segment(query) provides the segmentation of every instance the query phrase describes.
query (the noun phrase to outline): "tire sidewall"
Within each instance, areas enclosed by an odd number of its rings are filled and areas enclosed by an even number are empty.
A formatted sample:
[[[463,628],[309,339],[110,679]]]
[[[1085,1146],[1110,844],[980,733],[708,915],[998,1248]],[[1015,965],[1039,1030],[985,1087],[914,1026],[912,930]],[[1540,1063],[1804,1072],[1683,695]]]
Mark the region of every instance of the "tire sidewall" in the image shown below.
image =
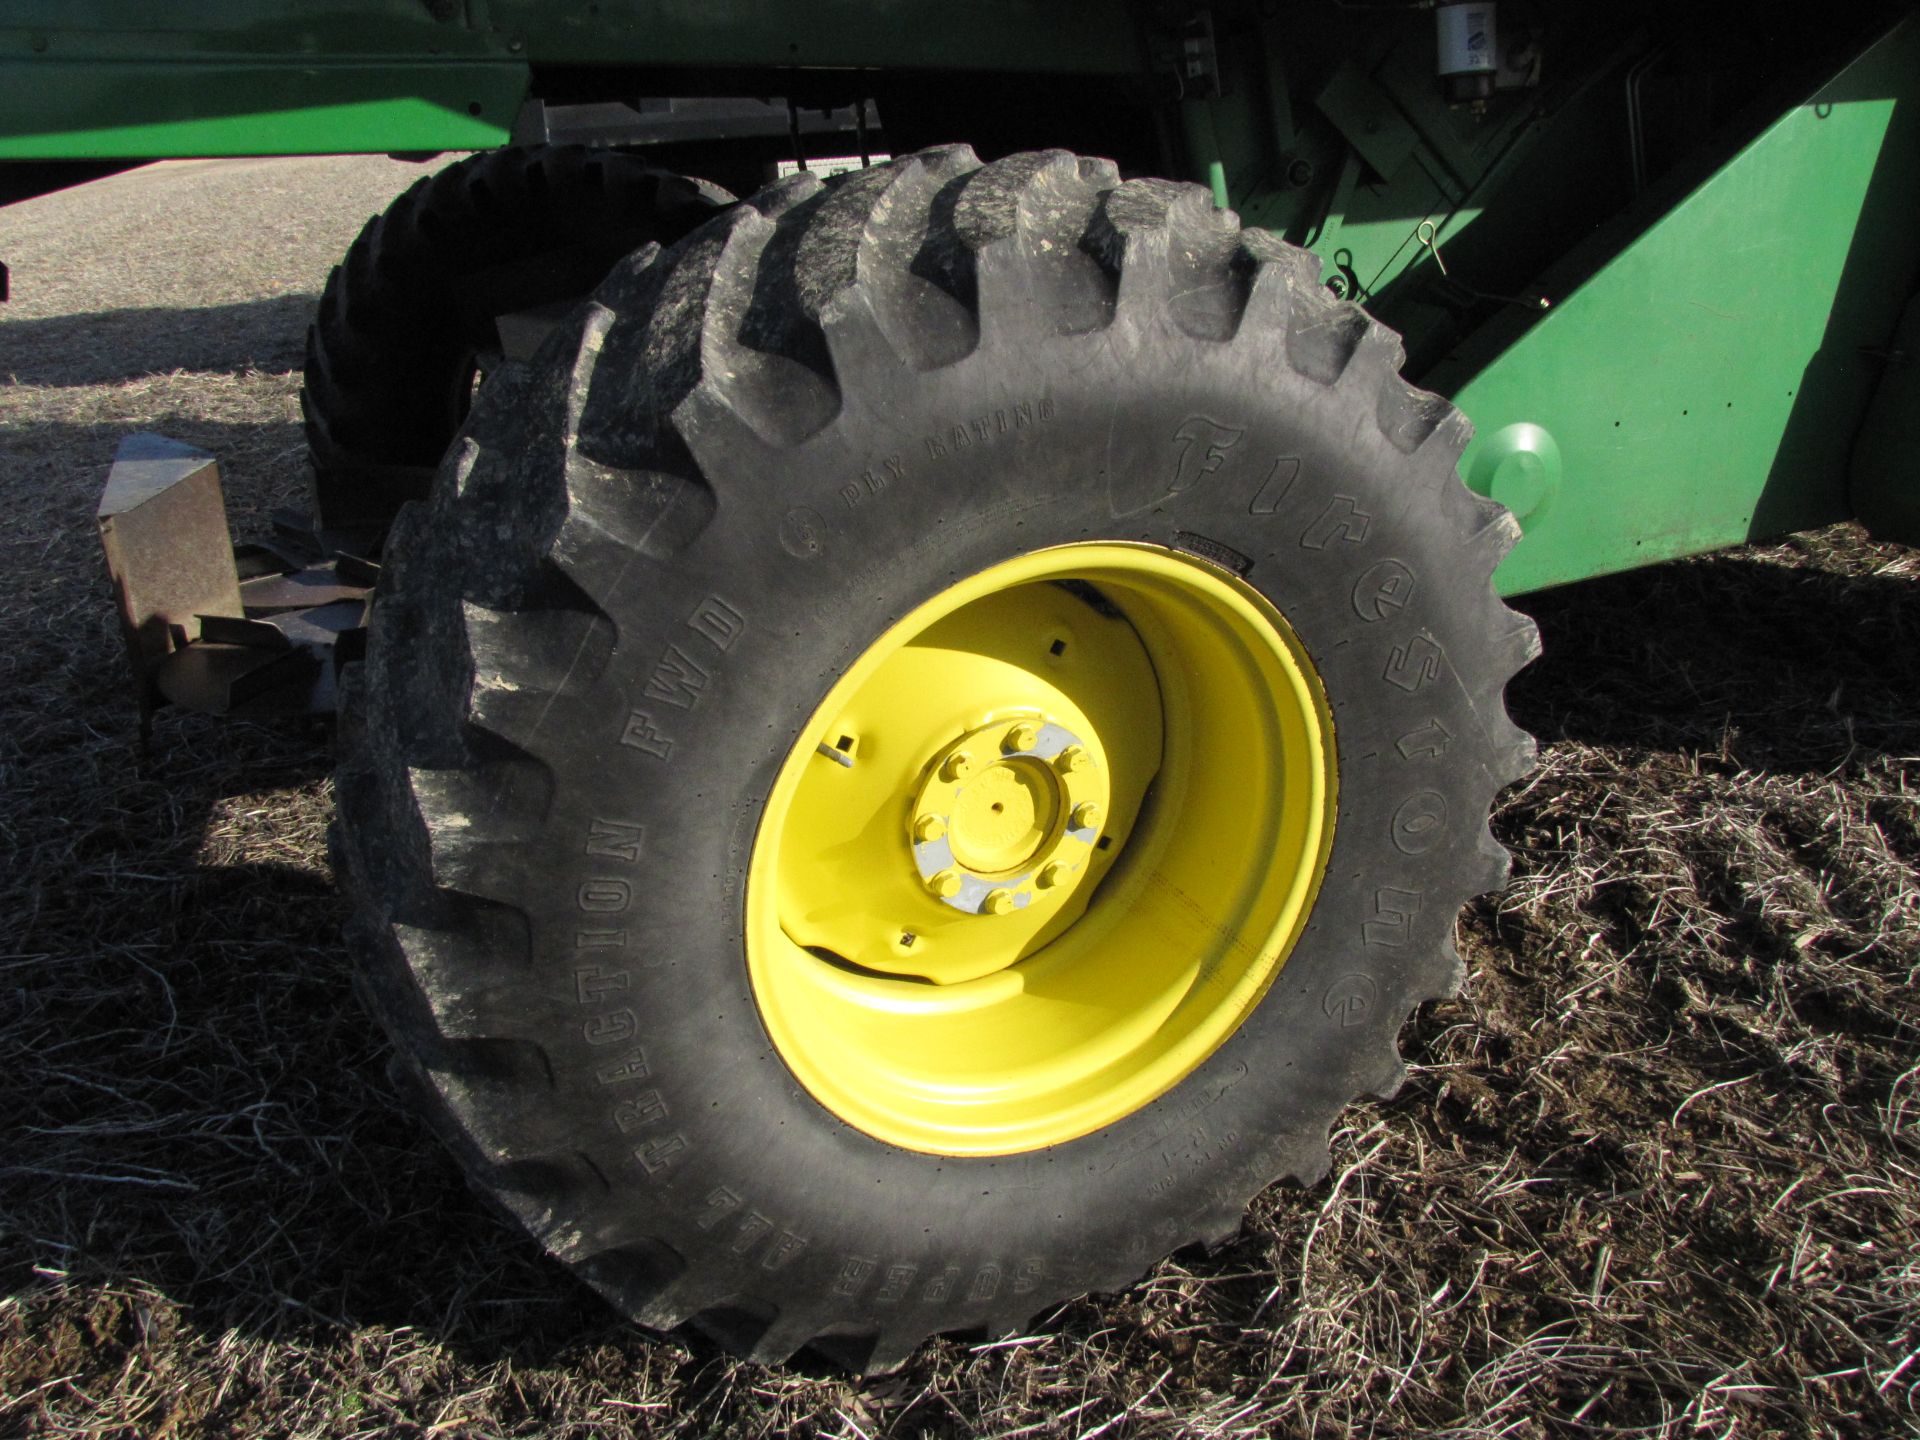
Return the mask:
[[[620,594],[600,598],[619,629],[609,665],[577,686],[586,720],[556,763],[550,831],[524,876],[543,1042],[578,1145],[609,1184],[598,1240],[619,1243],[626,1196],[646,1195],[646,1229],[729,1284],[735,1302],[804,1292],[853,1322],[886,1310],[938,1312],[940,1328],[1032,1309],[1062,1295],[1123,1282],[1278,1173],[1310,1176],[1324,1166],[1326,1127],[1357,1091],[1391,1083],[1398,1021],[1449,972],[1448,939],[1481,817],[1473,808],[1489,745],[1476,705],[1486,578],[1459,564],[1462,539],[1440,498],[1453,466],[1399,451],[1372,420],[1381,377],[1357,372],[1325,385],[1288,368],[1281,337],[1199,341],[1158,320],[1097,335],[983,344],[970,359],[927,374],[895,368],[850,385],[839,419],[797,447],[727,441],[722,463],[703,463],[717,497],[714,521],[669,562],[640,565]],[[959,579],[1034,549],[1101,539],[1168,546],[1239,573],[1286,616],[1321,676],[1334,715],[1340,801],[1326,876],[1306,928],[1255,1013],[1207,1061],[1157,1101],[1087,1137],[1030,1153],[965,1160],[905,1151],[863,1135],[814,1102],[779,1058],[756,1011],[744,959],[745,884],[763,806],[781,766],[828,689],[888,625]]]

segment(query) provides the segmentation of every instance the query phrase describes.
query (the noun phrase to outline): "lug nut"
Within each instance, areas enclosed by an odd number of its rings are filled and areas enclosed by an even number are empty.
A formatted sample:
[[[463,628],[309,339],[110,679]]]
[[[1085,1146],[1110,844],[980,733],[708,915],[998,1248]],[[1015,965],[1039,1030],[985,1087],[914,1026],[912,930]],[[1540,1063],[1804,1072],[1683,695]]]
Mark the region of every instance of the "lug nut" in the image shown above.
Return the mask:
[[[1102,813],[1100,805],[1093,802],[1084,802],[1074,807],[1071,813],[1071,828],[1076,830],[1092,828],[1098,824]]]
[[[947,823],[944,817],[934,814],[926,814],[917,818],[911,831],[916,842],[925,843],[940,839],[947,832]]]
[[[1047,865],[1041,870],[1036,878],[1037,886],[1044,889],[1051,889],[1067,883],[1071,873],[1066,865],[1056,862]]]
[[[1002,747],[1004,751],[1010,753],[1030,751],[1037,745],[1039,738],[1039,728],[1029,723],[1020,723],[1009,730],[1004,738]]]
[[[963,883],[961,877],[953,871],[948,870],[937,873],[927,879],[926,884],[929,891],[939,898],[950,899],[959,893]]]
[[[1090,763],[1090,759],[1083,747],[1070,745],[1061,750],[1055,758],[1055,763],[1061,771],[1070,773],[1085,769]]]
[[[988,893],[984,899],[982,908],[987,913],[993,915],[1004,915],[1015,909],[1015,899],[1011,890],[997,889]]]
[[[940,773],[942,779],[950,782],[960,780],[971,774],[975,768],[974,757],[968,751],[958,751],[948,756],[941,766]]]

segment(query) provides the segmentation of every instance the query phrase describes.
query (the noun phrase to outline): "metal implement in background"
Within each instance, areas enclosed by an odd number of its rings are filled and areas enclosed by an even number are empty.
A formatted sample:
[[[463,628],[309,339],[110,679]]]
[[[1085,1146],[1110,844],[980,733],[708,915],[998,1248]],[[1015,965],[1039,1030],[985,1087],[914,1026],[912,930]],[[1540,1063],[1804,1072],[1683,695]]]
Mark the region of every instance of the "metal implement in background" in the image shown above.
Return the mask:
[[[235,564],[226,543],[227,529],[217,463],[204,452],[157,435],[137,434],[121,442],[96,514],[138,694],[144,731],[159,697],[157,675],[170,658],[200,640],[204,616],[235,620],[244,616]]]
[[[729,142],[773,137],[785,140],[791,127],[786,98],[760,99],[745,97],[644,98],[633,104],[623,101],[551,105],[535,97],[525,104],[514,122],[512,139],[517,144],[571,144],[644,147],[692,142]],[[791,123],[803,136],[859,136],[864,119],[859,106],[805,109],[796,107]]]
[[[1458,403],[1478,428],[1468,481],[1516,510],[1527,533],[1499,575],[1510,594],[1835,520],[1905,513],[1914,454],[1889,353],[1920,269],[1920,15],[1910,0],[1774,13],[1761,36],[1731,0],[1689,6],[1465,3],[1317,7],[1070,0],[983,0],[881,24],[856,0],[696,8],[648,0],[593,7],[354,0],[248,15],[170,0],[143,5],[16,0],[0,19],[0,160],[448,149],[526,141],[639,146],[662,165],[709,178],[729,163],[753,171],[812,140],[857,144],[869,99],[884,117],[890,153],[959,138],[990,154],[1058,146],[1111,155],[1132,175],[1188,173],[1250,222],[1318,253],[1329,284],[1404,337],[1408,378]],[[1888,388],[1851,481],[1847,457],[1884,380]]]
[[[198,0],[148,0],[137,6],[74,6],[49,0],[11,0],[0,15],[0,158],[191,156],[477,149],[506,144],[532,93],[539,67],[665,66],[758,69],[901,65],[995,71],[1044,71],[1064,65],[1080,73],[1125,74],[1137,64],[1136,36],[1110,0],[984,0],[944,15],[878,24],[868,0],[815,0],[804,6],[689,5],[656,0],[621,5],[563,6],[531,0],[496,0],[491,6],[422,4],[420,0],[362,0],[330,5],[208,5]],[[615,105],[639,92],[624,88],[580,98]],[[780,86],[749,93],[782,95]]]
[[[98,506],[97,517],[136,688],[144,737],[156,709],[166,704],[226,716],[333,712],[338,664],[359,654],[377,565],[324,547],[328,538],[291,517],[276,521],[275,542],[231,546],[217,463],[209,453],[157,434],[137,434],[122,440]]]
[[[1527,532],[1498,577],[1509,595],[1858,515],[1886,534],[1912,536],[1914,449],[1894,334],[1920,275],[1920,15],[1912,4],[1874,3],[1831,25],[1805,18],[1749,53],[1716,48],[1737,8],[1504,6],[1461,3],[1316,17],[1307,7],[1164,6],[993,0],[962,21],[944,11],[899,28],[873,26],[850,0],[739,17],[649,1],[579,13],[510,2],[476,7],[368,0],[247,26],[168,0],[135,14],[28,0],[0,24],[0,158],[414,148],[575,139],[667,150],[704,165],[781,146],[781,127],[863,135],[868,96],[876,97],[894,150],[989,130],[1004,148],[1061,144],[1093,95],[1107,98],[1099,141],[1137,174],[1185,167],[1250,221],[1317,252],[1330,286],[1403,335],[1409,378],[1457,403],[1477,425],[1467,482],[1513,509]],[[702,88],[789,98],[785,102],[699,98]],[[377,467],[355,478],[377,494],[397,482]]]

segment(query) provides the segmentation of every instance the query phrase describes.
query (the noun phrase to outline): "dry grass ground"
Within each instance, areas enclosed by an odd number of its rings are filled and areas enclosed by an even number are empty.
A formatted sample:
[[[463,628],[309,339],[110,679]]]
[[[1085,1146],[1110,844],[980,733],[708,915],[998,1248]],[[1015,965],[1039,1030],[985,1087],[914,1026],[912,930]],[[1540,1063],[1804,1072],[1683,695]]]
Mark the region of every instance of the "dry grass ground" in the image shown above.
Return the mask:
[[[1335,1137],[1331,1182],[1264,1195],[1227,1249],[1172,1258],[1129,1293],[1074,1302],[998,1347],[939,1343],[878,1384],[736,1364],[696,1339],[635,1334],[495,1217],[393,1096],[381,1040],[354,1002],[324,847],[329,737],[320,725],[246,726],[168,714],[140,756],[90,516],[100,478],[121,434],[154,427],[219,453],[238,521],[298,497],[297,362],[307,307],[359,220],[418,172],[384,161],[316,161],[137,174],[0,213],[0,241],[20,294],[0,316],[0,538],[7,582],[0,704],[0,1435],[1288,1436],[1411,1435],[1883,1436],[1920,1433],[1920,560],[1845,529],[1534,597],[1547,655],[1513,687],[1512,710],[1543,741],[1539,775],[1504,798],[1496,829],[1517,856],[1513,887],[1462,916],[1468,993],[1420,1013],[1402,1040],[1415,1074],[1397,1100],[1355,1108]],[[183,223],[150,208],[157,184],[185,187],[200,211]]]

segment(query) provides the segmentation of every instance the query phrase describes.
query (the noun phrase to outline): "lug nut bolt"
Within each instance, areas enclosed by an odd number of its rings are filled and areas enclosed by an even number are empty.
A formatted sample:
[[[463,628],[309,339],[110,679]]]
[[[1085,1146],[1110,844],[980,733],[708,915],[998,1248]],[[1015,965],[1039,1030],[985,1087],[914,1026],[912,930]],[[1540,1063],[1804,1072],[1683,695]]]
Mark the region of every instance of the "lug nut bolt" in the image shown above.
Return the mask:
[[[1070,877],[1070,871],[1065,865],[1056,862],[1045,865],[1036,878],[1036,885],[1044,889],[1051,889],[1067,883]]]
[[[1055,758],[1056,766],[1064,772],[1075,772],[1086,768],[1091,762],[1085,750],[1079,746],[1071,745],[1062,749]]]
[[[1076,830],[1091,828],[1098,824],[1102,813],[1100,805],[1093,802],[1084,802],[1074,807],[1071,813],[1071,827]]]
[[[1013,892],[1003,889],[989,891],[983,902],[983,909],[986,913],[994,915],[1004,915],[1016,908]]]
[[[975,760],[969,752],[959,751],[948,756],[941,766],[940,773],[942,779],[948,781],[957,781],[971,774],[975,768]]]
[[[1008,731],[1003,741],[1003,750],[1010,753],[1015,752],[1030,751],[1037,745],[1039,738],[1039,728],[1027,722],[1015,726]]]
[[[959,893],[963,883],[960,876],[952,870],[945,870],[937,873],[927,879],[926,886],[936,896],[943,899],[950,899]]]
[[[947,822],[941,815],[927,814],[916,818],[912,832],[915,841],[922,843],[934,841],[942,837],[947,831]]]

